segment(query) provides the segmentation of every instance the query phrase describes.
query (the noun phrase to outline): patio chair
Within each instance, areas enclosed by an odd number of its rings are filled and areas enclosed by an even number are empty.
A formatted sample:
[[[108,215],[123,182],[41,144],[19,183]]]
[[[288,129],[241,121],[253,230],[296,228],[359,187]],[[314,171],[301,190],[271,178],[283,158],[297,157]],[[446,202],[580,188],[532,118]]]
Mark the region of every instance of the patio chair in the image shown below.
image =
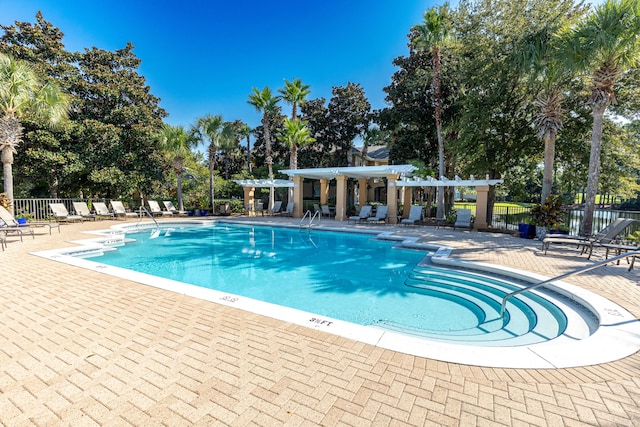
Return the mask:
[[[128,212],[121,201],[113,200],[112,199],[110,203],[113,211],[117,219],[121,215],[125,220],[130,217],[139,217],[139,213],[133,212]]]
[[[457,209],[457,216],[453,226],[454,231],[456,227],[461,228],[465,228],[472,229],[471,213],[471,209]]]
[[[173,204],[172,201],[162,201],[165,206],[166,210],[176,215],[181,216],[187,216],[188,214],[187,212],[183,210],[181,211],[176,208]]]
[[[59,222],[61,221],[70,222],[78,221],[83,222],[83,217],[80,215],[70,215],[66,207],[63,203],[49,203],[49,207],[53,213],[54,218]]]
[[[96,215],[92,214],[90,211],[86,202],[72,202],[76,215],[80,215],[84,219],[90,219],[95,221],[96,219]]]
[[[275,201],[273,206],[269,213],[272,215],[279,215],[281,210],[282,202],[283,201]]]
[[[165,216],[169,216],[173,215],[173,212],[161,209],[158,202],[153,200],[148,200],[147,202],[149,206],[151,214],[154,216],[159,215]]]
[[[372,211],[372,206],[370,205],[365,205],[361,207],[359,214],[355,216],[351,216],[348,218],[348,222],[354,221],[355,222],[366,221],[367,219],[370,215]]]
[[[385,205],[381,205],[376,208],[376,212],[375,216],[369,217],[367,218],[367,222],[370,223],[386,223],[386,219],[388,211],[388,206]]]
[[[31,234],[34,239],[35,235],[33,229],[19,225],[10,213],[4,207],[0,206],[0,231],[3,231],[5,234],[5,240],[4,244],[6,244],[6,237],[11,233],[17,234],[20,238],[20,241],[23,241],[23,237],[24,233]]]
[[[328,205],[324,204],[322,205],[321,206],[321,214],[324,218],[324,216],[328,217],[332,217],[336,216],[331,212],[331,210]]]
[[[282,215],[287,216],[293,216],[294,206],[294,202],[291,202],[291,201],[287,203],[287,206],[284,212],[282,212]]]
[[[46,226],[49,227],[49,234],[51,235],[52,228],[57,228],[60,233],[60,224],[56,222],[28,222],[25,224],[20,224],[11,213],[2,206],[0,206],[0,218],[4,224],[2,228],[6,235],[7,230],[12,231],[16,229],[21,231],[21,232],[17,234],[22,234],[23,230],[25,233],[34,235],[33,229],[30,227],[42,227]]]
[[[581,254],[589,251],[588,260],[592,255],[594,247],[596,247],[612,243],[626,228],[632,224],[636,220],[625,218],[618,218],[591,238],[571,237],[560,238],[558,237],[544,237],[542,245],[542,249],[545,255],[551,244],[563,244],[574,245],[579,249],[581,249]]]
[[[406,218],[402,219],[400,223],[403,224],[407,224],[405,225],[411,224],[415,225],[417,223],[422,221],[422,206],[411,205],[408,218]]]
[[[108,208],[104,202],[94,202],[93,205],[96,215],[97,218],[106,218],[115,219],[115,213],[111,212]]]

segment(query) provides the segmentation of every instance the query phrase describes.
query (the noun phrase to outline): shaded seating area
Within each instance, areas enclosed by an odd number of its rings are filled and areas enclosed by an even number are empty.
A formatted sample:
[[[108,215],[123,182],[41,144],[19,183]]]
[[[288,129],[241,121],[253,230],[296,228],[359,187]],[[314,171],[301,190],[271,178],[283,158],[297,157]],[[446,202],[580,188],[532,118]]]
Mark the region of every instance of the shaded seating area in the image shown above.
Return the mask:
[[[84,219],[96,220],[96,215],[92,214],[86,202],[72,202],[74,209],[76,215],[79,215]]]
[[[71,215],[68,211],[66,207],[63,203],[49,203],[49,206],[52,212],[54,217],[57,221],[72,222],[78,221],[82,222],[84,218],[80,215]]]
[[[115,214],[116,218],[121,216],[122,217],[126,220],[127,218],[132,217],[139,217],[139,213],[135,212],[130,212],[126,210],[122,202],[117,200],[111,200],[111,202],[110,203],[114,214]]]
[[[365,205],[360,208],[360,211],[358,215],[348,217],[348,222],[354,221],[355,222],[366,221],[367,219],[371,214],[372,210],[372,206],[370,205]]]
[[[294,202],[290,202],[292,201],[288,202],[285,211],[281,214],[285,216],[290,216],[292,217],[294,213]]]

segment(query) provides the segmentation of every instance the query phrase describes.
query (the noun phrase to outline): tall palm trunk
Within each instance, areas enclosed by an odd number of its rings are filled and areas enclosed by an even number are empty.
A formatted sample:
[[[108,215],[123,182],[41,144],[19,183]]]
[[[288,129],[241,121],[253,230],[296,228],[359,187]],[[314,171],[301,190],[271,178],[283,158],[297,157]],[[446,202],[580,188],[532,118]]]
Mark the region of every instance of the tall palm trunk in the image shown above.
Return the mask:
[[[270,133],[268,125],[268,118],[266,112],[262,121],[265,140],[266,161],[268,166],[269,180],[273,180],[274,178],[272,165],[273,161],[271,154],[271,144]],[[269,202],[268,209],[271,210],[274,204],[274,188],[270,186]]]
[[[184,210],[183,200],[182,187],[182,176],[183,162],[181,158],[177,157],[173,161],[174,171],[176,173],[177,183],[177,188],[178,208],[181,212]]]
[[[3,165],[4,191],[9,201],[9,210],[13,215],[14,211],[14,201],[13,182],[12,165],[14,161],[14,154],[22,138],[23,132],[23,128],[21,123],[14,115],[8,114],[0,118],[0,159]]]
[[[4,191],[10,203],[9,207],[9,211],[13,214],[13,209],[14,203],[13,198],[13,177],[12,173],[13,155],[11,149],[5,146],[1,154],[1,158],[3,166],[4,187]]]
[[[593,227],[593,217],[595,210],[595,206],[599,174],[599,162],[600,156],[604,113],[608,104],[593,106],[593,119],[592,136],[590,156],[584,215],[582,230],[583,235],[587,236],[591,235]]]
[[[209,148],[209,175],[210,183],[209,190],[210,206],[213,213],[215,210],[215,202],[214,185],[215,171],[214,167],[216,148],[212,143]]]
[[[434,72],[433,83],[435,119],[436,125],[438,147],[439,179],[445,175],[444,145],[442,133],[442,110],[441,87],[441,83],[440,79],[441,73],[441,66],[440,51],[437,47],[433,49],[433,62]],[[438,186],[437,203],[437,208],[436,219],[445,219],[444,198],[444,187]]]
[[[544,166],[541,199],[543,204],[546,201],[547,197],[551,194],[553,186],[553,168],[555,153],[555,145],[556,133],[550,132],[544,135]]]

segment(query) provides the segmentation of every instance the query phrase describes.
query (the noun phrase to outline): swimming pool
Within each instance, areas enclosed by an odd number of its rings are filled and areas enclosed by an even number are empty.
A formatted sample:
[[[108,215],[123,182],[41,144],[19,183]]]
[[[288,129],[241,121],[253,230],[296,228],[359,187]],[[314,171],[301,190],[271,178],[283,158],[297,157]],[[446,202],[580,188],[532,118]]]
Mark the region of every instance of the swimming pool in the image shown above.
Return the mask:
[[[499,301],[504,294],[522,285],[515,280],[470,270],[444,268],[430,263],[434,258],[421,251],[402,249],[416,245],[373,239],[371,235],[352,235],[344,233],[263,227],[222,223],[211,226],[186,227],[184,223],[164,225],[160,232],[128,230],[126,238],[116,235],[66,254],[93,258],[73,261],[77,265],[87,262],[94,269],[146,283],[159,283],[157,277],[164,277],[161,287],[201,297],[232,306],[257,312],[400,351],[458,362],[479,364],[526,367],[552,367],[568,363],[545,353],[544,344],[587,341],[600,330],[592,312],[572,303],[566,296],[534,293],[508,307],[508,315],[504,318],[498,317]],[[495,360],[495,346],[510,354]],[[195,290],[184,283],[199,286]]]

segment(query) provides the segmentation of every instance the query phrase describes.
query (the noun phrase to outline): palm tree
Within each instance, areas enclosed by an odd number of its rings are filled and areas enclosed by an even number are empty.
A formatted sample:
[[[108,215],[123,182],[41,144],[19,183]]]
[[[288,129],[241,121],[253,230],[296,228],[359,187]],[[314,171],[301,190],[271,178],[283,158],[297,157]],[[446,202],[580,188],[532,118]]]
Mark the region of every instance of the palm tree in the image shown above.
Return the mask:
[[[433,94],[433,99],[438,145],[438,153],[439,175],[441,178],[445,173],[444,144],[442,132],[442,107],[441,78],[442,74],[441,69],[441,49],[449,38],[449,33],[450,27],[448,2],[441,6],[427,10],[424,14],[424,20],[422,24],[416,25],[412,29],[418,34],[412,41],[412,46],[419,50],[430,52],[433,72],[433,78],[431,84],[431,90]],[[438,187],[437,208],[437,218],[444,218],[444,187]]]
[[[177,178],[177,193],[179,210],[183,212],[184,208],[182,193],[182,175],[184,167],[184,161],[194,147],[198,145],[198,140],[193,132],[187,132],[183,126],[173,126],[165,124],[163,128],[162,137],[162,147],[173,163],[173,168]]]
[[[302,83],[301,79],[294,78],[292,82],[285,80],[285,89],[278,89],[282,99],[289,104],[292,105],[292,110],[291,119],[293,120],[297,119],[297,107],[305,104],[307,97],[310,93],[310,86]]]
[[[210,182],[209,189],[210,209],[215,210],[214,201],[214,191],[215,165],[216,153],[218,149],[225,149],[229,144],[233,142],[233,131],[232,127],[225,123],[221,115],[214,115],[208,114],[198,119],[194,130],[200,141],[204,143],[208,140],[208,146],[209,176]]]
[[[270,88],[267,86],[260,91],[256,87],[252,88],[253,93],[249,95],[249,104],[255,107],[256,111],[261,112],[263,114],[261,122],[263,127],[263,132],[265,141],[266,161],[268,166],[269,180],[274,180],[273,169],[273,159],[271,155],[271,137],[269,127],[269,115],[274,112],[281,97],[273,96]],[[269,209],[272,209],[274,201],[274,190],[271,186],[270,191]]]
[[[589,101],[593,116],[591,146],[584,215],[581,232],[585,235],[591,235],[597,193],[603,122],[603,118],[607,107],[615,102],[614,88],[616,81],[625,70],[637,66],[640,53],[640,2],[636,0],[609,0],[599,6],[583,20],[562,34],[562,52],[571,67],[591,73],[591,95]]]
[[[302,147],[316,141],[310,134],[311,132],[306,123],[299,119],[291,119],[285,118],[284,128],[278,136],[278,139],[290,148],[290,169],[297,169],[297,150]]]
[[[241,123],[236,130],[237,134],[240,139],[245,138],[247,145],[246,144],[247,150],[247,171],[251,174],[251,166],[250,159],[251,161],[250,146],[250,136],[253,130],[245,123]]]
[[[9,209],[13,214],[13,183],[12,166],[17,148],[22,141],[23,129],[20,119],[27,116],[38,119],[49,125],[55,125],[66,118],[69,105],[69,98],[52,83],[43,83],[30,65],[24,61],[16,60],[9,56],[0,53],[0,149],[4,180],[4,190],[10,201]]]
[[[534,124],[538,130],[538,137],[544,141],[544,162],[541,198],[541,204],[545,203],[552,191],[554,166],[556,137],[563,127],[563,117],[562,104],[564,96],[563,89],[571,77],[572,71],[563,66],[562,59],[558,55],[558,45],[559,39],[556,35],[560,27],[567,22],[561,19],[541,29],[526,40],[524,47],[520,49],[515,63],[534,83],[540,90],[534,102],[538,110],[534,120]],[[566,11],[564,16],[571,16],[571,11]]]

